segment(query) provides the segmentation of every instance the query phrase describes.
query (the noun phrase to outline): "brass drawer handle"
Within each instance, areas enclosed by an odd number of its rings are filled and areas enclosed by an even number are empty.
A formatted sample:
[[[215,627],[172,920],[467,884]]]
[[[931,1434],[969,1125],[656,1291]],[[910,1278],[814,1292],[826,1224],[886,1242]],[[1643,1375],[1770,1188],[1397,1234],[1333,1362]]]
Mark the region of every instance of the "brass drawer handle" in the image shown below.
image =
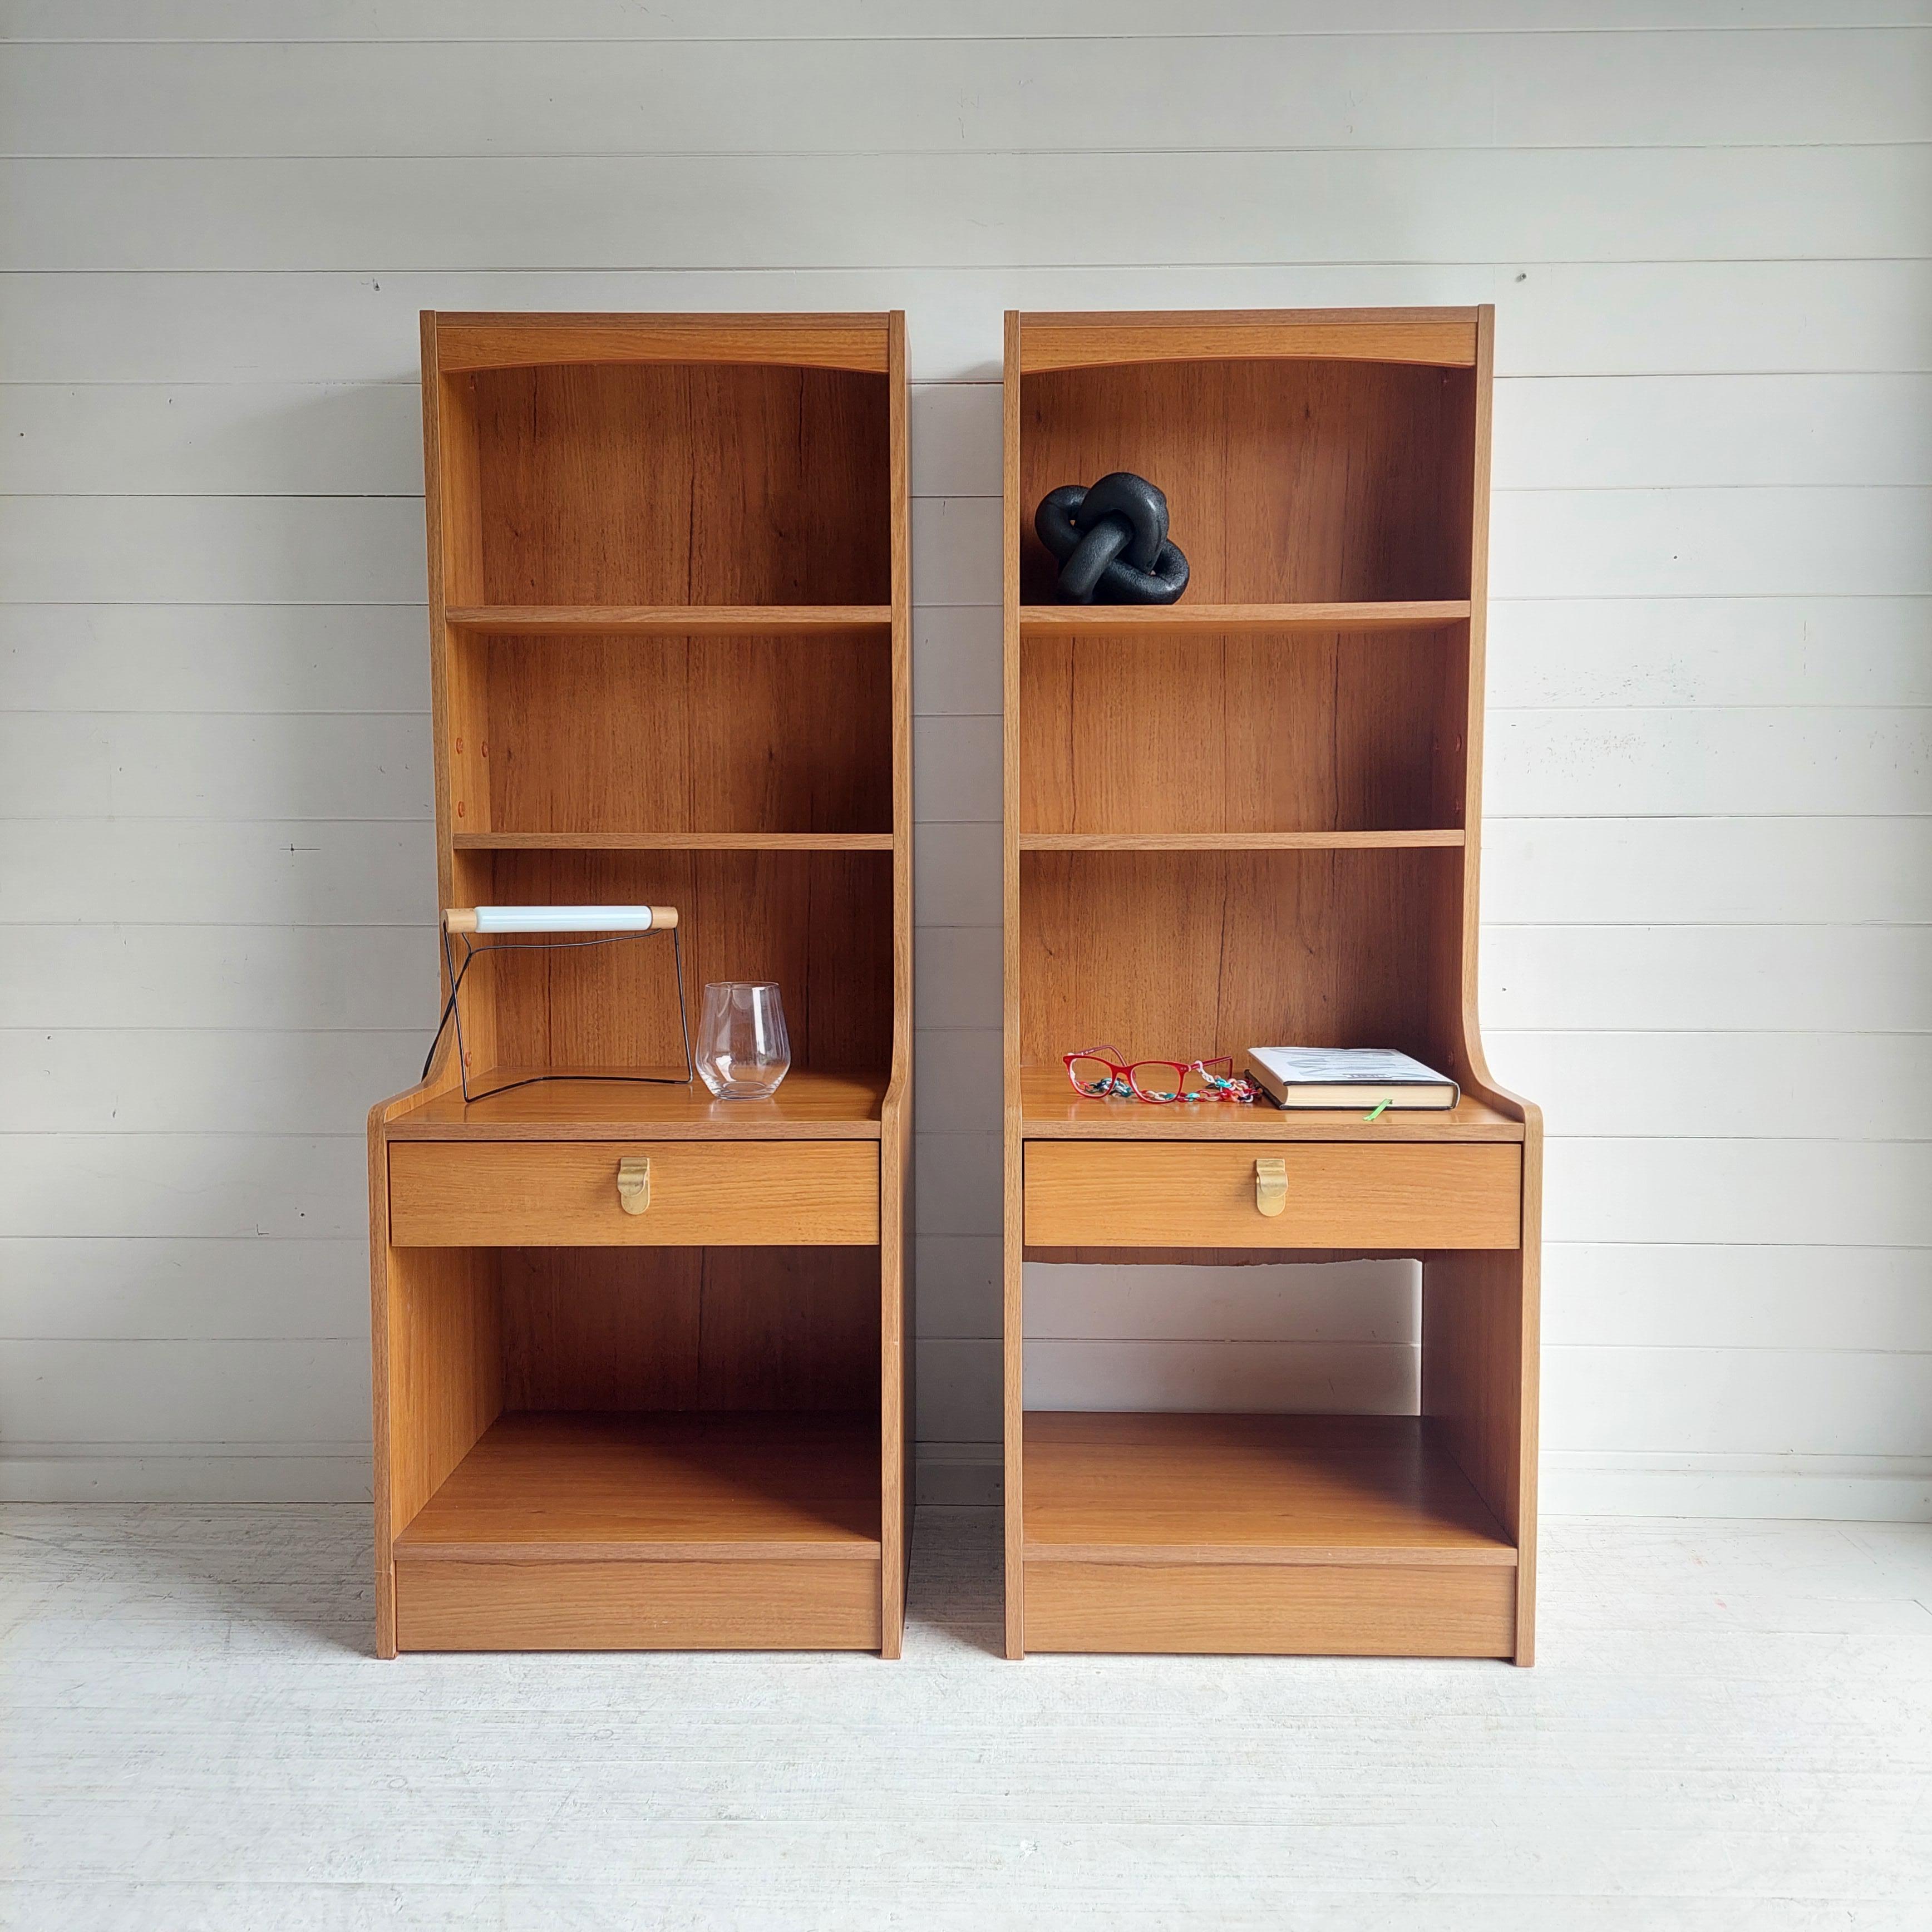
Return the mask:
[[[1256,1159],[1255,1164],[1256,1207],[1258,1214],[1265,1217],[1278,1217],[1285,1210],[1287,1196],[1287,1182],[1285,1159],[1279,1157]]]
[[[642,1215],[650,1205],[650,1159],[647,1156],[622,1156],[617,1165],[616,1184],[620,1207],[626,1214]]]

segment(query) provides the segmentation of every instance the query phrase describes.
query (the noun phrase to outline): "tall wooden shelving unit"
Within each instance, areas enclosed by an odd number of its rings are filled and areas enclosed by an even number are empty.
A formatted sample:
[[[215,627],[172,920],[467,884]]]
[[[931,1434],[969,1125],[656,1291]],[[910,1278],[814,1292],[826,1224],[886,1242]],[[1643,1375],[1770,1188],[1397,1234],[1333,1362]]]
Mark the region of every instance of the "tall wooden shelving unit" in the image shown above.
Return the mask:
[[[553,1080],[466,1103],[448,1037],[422,1085],[374,1109],[370,1126],[379,1650],[640,1648],[899,1648],[908,1548],[907,1228],[911,1006],[908,499],[903,317],[818,316],[424,315],[422,332],[439,887],[442,904],[669,903],[680,910],[692,1018],[707,980],[776,979],[792,1030],[794,1070],[772,1100],[717,1103],[700,1085]],[[543,1068],[682,1070],[670,941],[498,956],[471,972],[463,995],[472,1090]],[[649,1208],[626,1213],[615,1178],[625,1156],[650,1160]]]
[[[1481,1654],[1530,1662],[1533,1644],[1540,1126],[1537,1111],[1490,1080],[1477,1025],[1475,961],[1492,313],[1486,310],[1007,316],[1005,365],[1005,1455],[1007,1649]],[[1254,1262],[1394,1254],[1422,1262],[1420,1412],[1413,1417],[1027,1412],[1022,1262]],[[1105,1041],[1133,1056],[1181,1058],[1271,1043],[1394,1046],[1454,1073],[1464,1096],[1451,1112],[1363,1114],[1082,1100],[1068,1085],[1060,1055]],[[1125,468],[1162,488],[1193,578],[1184,602],[1168,608],[1058,606],[1031,513],[1047,489]],[[1286,1207],[1264,1216],[1256,1163],[1282,1162]]]

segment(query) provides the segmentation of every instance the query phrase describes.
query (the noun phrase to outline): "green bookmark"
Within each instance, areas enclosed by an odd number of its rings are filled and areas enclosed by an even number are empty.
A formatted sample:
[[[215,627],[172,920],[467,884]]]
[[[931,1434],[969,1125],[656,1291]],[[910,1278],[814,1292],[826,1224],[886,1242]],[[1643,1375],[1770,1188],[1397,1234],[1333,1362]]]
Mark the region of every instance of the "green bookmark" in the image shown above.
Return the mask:
[[[1365,1124],[1375,1122],[1392,1104],[1389,1100],[1384,1098],[1372,1111],[1365,1116]]]

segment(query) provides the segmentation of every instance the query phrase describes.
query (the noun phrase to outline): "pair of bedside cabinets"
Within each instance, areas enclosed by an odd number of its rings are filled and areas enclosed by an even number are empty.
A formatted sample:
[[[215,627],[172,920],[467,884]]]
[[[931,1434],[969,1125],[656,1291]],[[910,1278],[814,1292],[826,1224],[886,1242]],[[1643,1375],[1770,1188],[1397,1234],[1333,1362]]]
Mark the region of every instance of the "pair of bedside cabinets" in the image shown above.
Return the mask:
[[[1004,376],[1004,1417],[1006,1649],[1532,1657],[1533,1640],[1540,1118],[1489,1078],[1477,1026],[1474,980],[1492,322],[1488,309],[1008,316]],[[469,979],[461,1040],[446,1035],[420,1085],[374,1109],[370,1127],[379,1649],[900,1648],[911,1539],[912,576],[904,325],[892,315],[425,315],[423,360],[439,892],[442,905],[674,904],[690,980],[776,980],[792,1028],[794,1070],[770,1100],[717,1102],[700,1085],[527,1075],[680,1066],[679,1005],[662,946],[514,951]],[[1389,1415],[1029,1410],[1022,1286],[1027,1261],[1242,1263],[1412,1256],[1421,1274],[1418,1412]],[[1455,1076],[1463,1098],[1448,1112],[1333,1113],[1082,1099],[1060,1055],[1105,1040],[1136,1056],[1224,1053],[1274,1040],[1400,1046]],[[1058,606],[1030,510],[1048,488],[1124,468],[1160,484],[1194,572],[1186,599],[1163,608]]]

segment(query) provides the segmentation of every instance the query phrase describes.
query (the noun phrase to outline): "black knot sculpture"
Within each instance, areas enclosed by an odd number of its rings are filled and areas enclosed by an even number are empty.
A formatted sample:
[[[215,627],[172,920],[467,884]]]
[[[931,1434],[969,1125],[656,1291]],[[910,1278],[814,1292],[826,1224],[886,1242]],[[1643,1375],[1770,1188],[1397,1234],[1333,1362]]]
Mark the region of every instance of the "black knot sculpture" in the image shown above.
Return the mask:
[[[1106,475],[1089,489],[1072,484],[1054,489],[1042,499],[1036,513],[1035,529],[1042,542],[1061,565],[1056,588],[1058,601],[1074,603],[1167,604],[1176,602],[1187,586],[1190,572],[1186,556],[1168,538],[1169,509],[1162,491],[1132,472]]]

